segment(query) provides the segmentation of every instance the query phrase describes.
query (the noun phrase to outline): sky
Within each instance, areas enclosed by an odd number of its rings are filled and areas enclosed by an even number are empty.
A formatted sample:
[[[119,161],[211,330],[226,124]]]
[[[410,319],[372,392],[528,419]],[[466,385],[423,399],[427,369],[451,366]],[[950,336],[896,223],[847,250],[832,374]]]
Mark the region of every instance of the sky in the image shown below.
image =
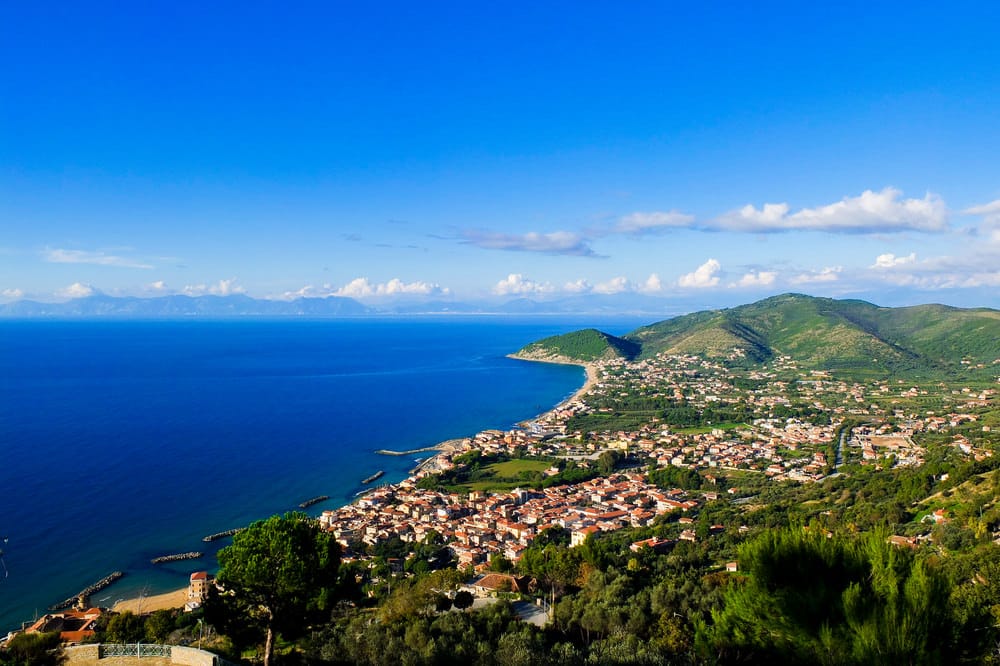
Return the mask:
[[[862,297],[886,305],[926,302],[1000,306],[1000,2],[759,2],[261,3],[38,3],[0,5],[0,256],[0,302],[28,299],[56,301],[93,295],[246,294],[260,298],[341,295],[376,304],[398,300],[540,300],[620,294],[717,305],[736,304],[787,291],[837,297]]]

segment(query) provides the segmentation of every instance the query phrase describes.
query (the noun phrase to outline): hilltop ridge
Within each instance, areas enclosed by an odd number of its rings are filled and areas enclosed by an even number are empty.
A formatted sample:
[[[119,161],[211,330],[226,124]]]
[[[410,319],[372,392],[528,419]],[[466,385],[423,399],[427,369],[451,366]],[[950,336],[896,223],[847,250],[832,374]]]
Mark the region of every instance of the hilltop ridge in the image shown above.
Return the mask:
[[[638,355],[642,346],[633,341],[620,338],[591,328],[560,335],[552,336],[530,344],[510,356],[518,359],[564,363],[582,363],[619,358],[630,360]]]
[[[846,370],[859,373],[952,373],[962,370],[987,370],[1000,358],[1000,311],[985,308],[965,309],[935,304],[889,308],[856,299],[840,300],[790,293],[727,309],[700,311],[644,326],[618,339],[592,329],[546,339],[529,345],[517,353],[522,357],[556,352],[576,362],[594,360],[598,336],[620,341],[614,348],[609,342],[603,353],[611,354],[612,346],[622,358],[647,358],[661,353],[698,355],[722,360],[733,365],[758,366],[778,356],[787,356],[807,368]]]

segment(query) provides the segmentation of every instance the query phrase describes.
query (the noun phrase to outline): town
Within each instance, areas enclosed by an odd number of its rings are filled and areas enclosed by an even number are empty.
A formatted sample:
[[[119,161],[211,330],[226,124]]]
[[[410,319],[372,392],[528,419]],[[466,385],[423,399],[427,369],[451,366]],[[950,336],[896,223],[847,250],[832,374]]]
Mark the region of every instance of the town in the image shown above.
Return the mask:
[[[421,542],[431,534],[444,543],[457,566],[487,569],[496,557],[516,564],[522,552],[547,528],[558,527],[568,531],[574,547],[595,533],[652,525],[660,515],[676,525],[676,541],[699,538],[690,526],[701,505],[725,497],[735,500],[753,495],[766,483],[811,483],[825,479],[850,464],[886,468],[922,465],[925,448],[917,442],[964,425],[965,430],[942,443],[962,455],[980,461],[993,451],[978,440],[990,435],[990,425],[973,430],[981,412],[992,406],[997,389],[960,387],[934,393],[934,410],[918,408],[928,401],[929,390],[904,382],[839,380],[829,371],[800,372],[790,357],[779,357],[768,367],[746,371],[695,355],[660,355],[637,362],[615,359],[589,363],[592,388],[514,430],[481,432],[427,461],[406,480],[372,490],[351,505],[321,513],[320,523],[340,540],[349,557],[366,557],[363,552],[395,538],[405,543]],[[540,460],[549,463],[543,470],[523,474],[523,486],[490,492],[488,483],[448,489],[435,486],[434,478],[467,465],[472,451],[488,460]],[[615,470],[581,482],[547,486],[537,482],[558,475],[565,465],[595,472],[606,452],[614,452]],[[689,470],[700,480],[696,487],[663,487],[652,480],[664,469]],[[682,425],[666,422],[672,414]]]

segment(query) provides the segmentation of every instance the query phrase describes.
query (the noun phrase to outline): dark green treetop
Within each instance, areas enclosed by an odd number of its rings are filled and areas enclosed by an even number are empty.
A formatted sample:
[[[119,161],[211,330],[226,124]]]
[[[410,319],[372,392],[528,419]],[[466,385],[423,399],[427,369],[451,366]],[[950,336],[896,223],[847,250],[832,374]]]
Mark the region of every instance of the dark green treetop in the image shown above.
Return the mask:
[[[220,594],[211,594],[206,602],[206,617],[228,635],[248,641],[263,634],[265,666],[269,665],[273,652],[276,633],[290,639],[301,635],[312,623],[325,617],[332,605],[340,561],[340,548],[332,534],[322,531],[317,523],[303,513],[288,513],[256,522],[234,536],[232,545],[219,551],[218,558],[220,565],[218,580],[224,591]]]

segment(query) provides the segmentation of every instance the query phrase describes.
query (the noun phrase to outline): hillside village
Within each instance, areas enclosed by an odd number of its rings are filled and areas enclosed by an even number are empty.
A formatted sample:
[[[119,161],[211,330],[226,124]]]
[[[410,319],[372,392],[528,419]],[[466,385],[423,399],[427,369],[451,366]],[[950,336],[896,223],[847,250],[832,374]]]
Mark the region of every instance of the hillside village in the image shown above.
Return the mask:
[[[917,443],[922,436],[978,423],[979,413],[995,404],[996,388],[958,387],[942,398],[947,409],[918,411],[916,406],[928,391],[904,382],[841,380],[828,371],[801,372],[789,357],[780,357],[768,367],[747,371],[730,369],[725,363],[691,355],[662,355],[634,362],[619,358],[591,362],[586,367],[595,380],[590,390],[512,431],[484,431],[464,440],[459,448],[441,453],[402,482],[375,489],[352,504],[320,515],[321,524],[336,535],[350,557],[364,557],[357,546],[375,547],[393,538],[409,543],[422,542],[429,534],[444,542],[457,566],[485,569],[497,555],[516,565],[522,552],[548,527],[562,527],[570,533],[572,546],[582,543],[590,534],[651,525],[662,515],[678,525],[676,539],[693,541],[698,537],[690,526],[701,505],[725,497],[735,500],[755,493],[762,483],[821,481],[848,463],[883,468],[922,465],[925,448]],[[569,461],[582,468],[594,468],[602,452],[615,451],[619,460],[617,472],[580,482],[533,489],[527,477],[523,486],[504,492],[473,491],[465,493],[435,489],[426,480],[460,466],[470,450],[491,458],[547,460],[551,463],[541,477],[555,476]],[[673,426],[662,416],[652,416],[630,429],[616,429],[614,418],[636,402],[659,405],[679,403],[701,414],[712,409],[721,416],[752,415],[744,422],[701,423],[694,426]],[[657,469],[676,468],[697,471],[704,483],[698,488],[659,487],[651,479]],[[946,443],[963,456],[979,460],[992,455],[991,448],[976,443],[977,437],[963,434]],[[746,526],[715,525],[703,538],[715,531]],[[978,434],[988,437],[990,426],[981,426]],[[596,428],[585,431],[578,428],[582,422]]]
[[[765,616],[783,598],[822,580],[834,550],[857,578],[847,586],[870,585],[875,568],[895,561],[886,609],[899,594],[911,594],[912,617],[944,613],[939,626],[976,661],[1000,619],[994,600],[1000,592],[1000,470],[996,459],[1000,359],[984,353],[950,365],[933,360],[896,374],[865,367],[867,347],[829,362],[760,348],[762,337],[738,328],[757,348],[736,339],[702,354],[676,348],[655,348],[654,325],[624,340],[589,330],[530,345],[519,356],[530,361],[574,362],[587,368],[586,387],[552,410],[507,430],[488,430],[444,443],[403,480],[368,488],[347,506],[322,512],[317,521],[292,513],[336,550],[339,602],[314,628],[313,639],[284,648],[311,654],[315,663],[383,663],[386,639],[397,657],[420,653],[423,664],[443,661],[434,640],[467,645],[471,626],[483,655],[506,640],[518,642],[521,657],[503,663],[536,663],[534,650],[550,650],[549,663],[602,663],[611,650],[623,650],[616,663],[631,663],[640,651],[651,664],[669,655],[686,664],[706,657],[695,642],[705,640],[722,662],[740,659],[747,645],[733,640],[726,626],[762,626],[756,617],[740,617],[744,592],[763,600]],[[204,570],[192,575],[179,612],[160,611],[136,622],[127,614],[90,608],[84,594],[76,611],[46,615],[23,633],[50,632],[67,642],[106,640],[130,621],[134,637],[154,626],[190,645],[232,592]],[[803,576],[778,595],[753,585],[786,566]],[[222,627],[215,649],[242,660],[240,649]],[[854,622],[885,622],[843,605],[840,596],[823,604],[856,614]],[[251,612],[242,607],[234,615],[237,636]],[[858,639],[852,624],[840,622],[843,641]],[[803,563],[802,556],[826,550],[828,555]],[[937,588],[911,587],[933,577]]]

